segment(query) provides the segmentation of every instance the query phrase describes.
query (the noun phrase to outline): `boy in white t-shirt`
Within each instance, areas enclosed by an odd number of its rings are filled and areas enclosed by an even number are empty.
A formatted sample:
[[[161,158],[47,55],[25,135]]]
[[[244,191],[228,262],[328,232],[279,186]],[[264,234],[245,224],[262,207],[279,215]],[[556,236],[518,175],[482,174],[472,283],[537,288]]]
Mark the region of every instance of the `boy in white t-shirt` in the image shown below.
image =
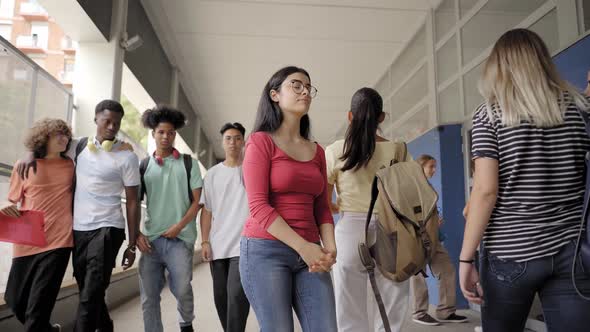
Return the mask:
[[[242,177],[242,151],[244,144],[245,128],[239,123],[227,123],[219,130],[223,137],[223,146],[226,157],[225,161],[211,168],[206,174],[201,199],[201,203],[204,207],[201,214],[202,246],[202,259],[210,263],[214,292],[214,300],[221,324],[225,332],[244,332],[249,311],[249,303],[242,288],[239,271],[240,238],[244,223],[248,217],[249,213],[247,199]]]

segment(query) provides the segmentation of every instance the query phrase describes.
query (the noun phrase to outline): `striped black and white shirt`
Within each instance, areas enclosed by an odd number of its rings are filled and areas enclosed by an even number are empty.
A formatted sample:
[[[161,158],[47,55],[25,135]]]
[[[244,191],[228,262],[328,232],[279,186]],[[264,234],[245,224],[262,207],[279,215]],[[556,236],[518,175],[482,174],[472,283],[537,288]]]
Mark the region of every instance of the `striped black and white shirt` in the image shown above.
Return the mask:
[[[472,158],[491,158],[499,161],[499,189],[496,203],[482,241],[487,251],[500,258],[521,262],[556,254],[560,248],[576,237],[580,227],[585,187],[584,160],[586,152],[590,150],[590,142],[577,106],[566,95],[565,100],[568,105],[564,117],[564,123],[558,126],[549,128],[540,128],[524,121],[517,127],[506,127],[501,124],[501,111],[497,105],[492,105],[493,119],[489,118],[486,105],[481,105],[473,115]]]

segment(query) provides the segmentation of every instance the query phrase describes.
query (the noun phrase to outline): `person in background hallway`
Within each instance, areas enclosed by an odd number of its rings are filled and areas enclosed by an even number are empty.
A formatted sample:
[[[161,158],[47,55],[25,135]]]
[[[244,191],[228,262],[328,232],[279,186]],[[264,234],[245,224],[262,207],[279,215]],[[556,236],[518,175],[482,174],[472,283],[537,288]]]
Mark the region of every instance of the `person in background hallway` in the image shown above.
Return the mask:
[[[46,332],[61,331],[60,324],[50,324],[50,319],[69,260],[73,245],[72,216],[72,207],[74,168],[74,162],[65,155],[71,140],[71,130],[65,121],[57,119],[44,119],[35,123],[28,133],[25,144],[28,150],[32,152],[37,161],[38,172],[29,174],[26,180],[20,178],[15,166],[11,176],[8,197],[10,202],[2,205],[0,213],[14,217],[20,216],[16,203],[23,210],[43,211],[45,219],[44,229],[47,245],[43,247],[38,247],[14,244],[13,249],[13,258],[4,299],[16,317],[23,325],[26,332]]]
[[[378,127],[385,117],[382,98],[373,88],[361,88],[352,96],[351,109],[348,113],[349,124],[344,140],[337,141],[326,148],[328,184],[328,193],[332,193],[335,184],[339,202],[333,206],[333,212],[341,212],[341,218],[336,225],[336,245],[339,250],[338,261],[335,266],[334,277],[338,331],[343,332],[369,331],[369,327],[374,325],[374,331],[384,331],[384,327],[374,298],[371,293],[370,299],[374,304],[372,312],[368,312],[367,292],[369,279],[358,253],[358,243],[363,241],[365,224],[370,203],[372,182],[378,169],[388,166],[394,157],[395,145],[377,134]],[[384,301],[392,331],[401,331],[409,301],[409,281],[398,283],[387,279],[376,269],[376,279]],[[378,213],[376,209],[369,230],[374,233]]]
[[[242,287],[239,271],[240,237],[244,224],[249,215],[247,198],[242,176],[242,153],[244,145],[245,128],[241,124],[237,123],[227,123],[221,128],[222,142],[225,153],[225,161],[209,169],[204,180],[204,188],[201,203],[203,207],[201,215],[202,245],[202,257],[204,261],[209,262],[213,281],[214,298],[217,311],[224,332],[243,332],[246,326],[250,305]]]
[[[304,70],[293,66],[283,68],[276,72],[264,87],[259,105],[254,129],[247,142],[243,167],[245,185],[249,204],[250,216],[245,224],[240,247],[240,272],[243,288],[254,310],[262,332],[293,331],[293,308],[304,332],[333,332],[337,331],[333,287],[329,272],[336,259],[333,219],[329,207],[324,150],[310,139],[310,122],[308,114],[311,102],[317,91],[311,84],[310,75]]]
[[[439,296],[439,302],[436,311],[436,320],[428,314],[429,302],[428,290],[425,278],[422,274],[410,278],[414,296],[413,321],[420,324],[434,326],[438,325],[442,322],[459,323],[468,321],[466,317],[456,314],[456,275],[455,268],[451,261],[448,253],[443,245],[445,237],[443,233],[439,229],[439,239],[441,242],[429,265],[433,276],[438,280]],[[428,179],[432,178],[436,170],[436,161],[431,155],[422,155],[416,160],[423,168],[425,174]],[[438,222],[442,225],[442,219]]]
[[[139,263],[139,279],[145,332],[164,332],[161,316],[160,296],[167,279],[172,293],[176,299],[181,332],[193,332],[194,308],[194,301],[192,285],[194,246],[197,237],[196,216],[200,208],[199,202],[202,184],[202,180],[198,161],[180,153],[174,147],[177,130],[185,126],[185,115],[180,111],[167,106],[159,106],[142,113],[143,126],[150,129],[156,145],[153,155],[144,160],[140,167],[142,191],[146,196],[147,213],[142,233],[138,235],[137,246],[142,253]],[[189,175],[185,164],[188,160],[191,164]]]
[[[482,305],[482,325],[485,332],[520,332],[524,329],[533,299],[537,293],[541,299],[547,331],[587,331],[590,324],[590,303],[577,295],[571,279],[572,265],[577,236],[580,229],[585,187],[584,157],[590,145],[580,113],[589,111],[590,101],[559,77],[546,46],[537,33],[524,29],[515,29],[505,33],[495,44],[485,64],[480,84],[480,90],[486,101],[473,114],[472,157],[475,161],[474,185],[470,199],[459,269],[461,290],[469,301]],[[590,280],[578,264],[577,284],[586,295],[590,290]],[[480,254],[480,272],[476,270],[473,262],[476,250],[483,238]]]

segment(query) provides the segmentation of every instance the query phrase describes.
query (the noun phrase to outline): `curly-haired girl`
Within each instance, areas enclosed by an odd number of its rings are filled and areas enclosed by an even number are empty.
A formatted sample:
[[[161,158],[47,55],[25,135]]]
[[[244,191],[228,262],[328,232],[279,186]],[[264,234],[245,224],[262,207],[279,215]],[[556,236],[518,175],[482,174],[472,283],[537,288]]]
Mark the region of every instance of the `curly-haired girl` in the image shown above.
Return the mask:
[[[71,141],[72,133],[67,123],[58,119],[44,119],[35,123],[29,131],[24,144],[36,159],[37,172],[30,171],[27,179],[22,180],[15,167],[11,177],[8,197],[9,203],[5,203],[0,209],[0,213],[17,218],[20,214],[16,204],[20,204],[20,209],[42,211],[45,218],[44,228],[47,245],[42,247],[15,244],[13,248],[13,259],[5,295],[5,300],[20,322],[24,325],[25,331],[61,331],[59,324],[50,325],[50,317],[63,279],[73,246],[72,225],[72,187],[74,175],[74,162],[64,155]]]

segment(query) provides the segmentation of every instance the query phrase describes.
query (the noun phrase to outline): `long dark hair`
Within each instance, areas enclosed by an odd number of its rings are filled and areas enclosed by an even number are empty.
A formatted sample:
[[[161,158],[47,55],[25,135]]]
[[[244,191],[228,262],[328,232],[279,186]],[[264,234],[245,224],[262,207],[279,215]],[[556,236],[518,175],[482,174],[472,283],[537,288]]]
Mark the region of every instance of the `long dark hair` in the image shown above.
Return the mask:
[[[274,73],[263,89],[258,108],[255,122],[253,132],[267,132],[271,133],[277,130],[280,126],[283,120],[282,112],[278,104],[272,100],[270,94],[271,90],[280,91],[281,85],[289,75],[296,73],[301,73],[305,75],[311,80],[307,71],[301,68],[293,66],[287,66]],[[300,120],[300,135],[304,138],[310,140],[310,121],[309,117],[306,113]]]
[[[358,90],[352,97],[351,104],[352,120],[347,129],[343,150],[343,154],[339,159],[345,162],[342,171],[352,170],[357,170],[367,165],[372,157],[375,150],[376,142],[376,134],[379,124],[379,119],[383,111],[383,102],[382,98],[377,91],[371,88],[364,87]]]

